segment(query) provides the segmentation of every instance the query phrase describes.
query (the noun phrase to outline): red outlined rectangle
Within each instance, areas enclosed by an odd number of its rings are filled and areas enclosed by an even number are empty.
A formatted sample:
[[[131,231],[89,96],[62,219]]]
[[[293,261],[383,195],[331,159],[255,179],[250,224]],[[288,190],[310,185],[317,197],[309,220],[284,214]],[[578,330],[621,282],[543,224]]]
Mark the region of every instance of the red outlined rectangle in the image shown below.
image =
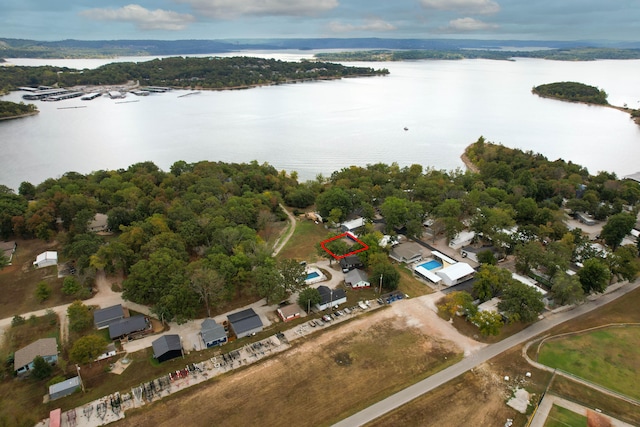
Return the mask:
[[[338,260],[346,257],[352,255],[365,251],[369,249],[368,245],[357,238],[354,234],[349,232],[344,233],[340,234],[329,239],[322,241],[320,244],[323,250],[324,250],[335,259]],[[343,238],[343,237],[347,237],[354,241],[363,247],[359,249],[342,255],[337,255],[335,254],[325,246],[329,242]]]

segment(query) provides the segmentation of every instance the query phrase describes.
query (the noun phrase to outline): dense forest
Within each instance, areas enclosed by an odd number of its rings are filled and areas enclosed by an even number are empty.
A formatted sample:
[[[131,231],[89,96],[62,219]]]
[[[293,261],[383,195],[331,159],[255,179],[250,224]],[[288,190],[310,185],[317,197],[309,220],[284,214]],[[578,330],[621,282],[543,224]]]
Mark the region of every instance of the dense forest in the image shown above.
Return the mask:
[[[42,66],[36,67],[17,66],[0,68],[0,89],[14,89],[21,86],[34,86],[41,85],[65,87],[80,85],[106,85],[123,84],[129,81],[138,81],[143,85],[152,85],[178,87],[219,88],[243,87],[266,84],[283,83],[293,81],[361,76],[383,75],[388,74],[388,69],[376,70],[366,67],[349,67],[333,63],[310,61],[294,62],[248,57],[220,58],[216,57],[196,58],[173,57],[137,63],[131,62],[110,63],[95,69],[76,70],[63,67]]]
[[[595,87],[576,82],[558,82],[554,83],[540,85],[533,88],[532,92],[540,96],[575,102],[583,102],[593,104],[606,105],[608,104],[606,92]]]
[[[0,101],[0,119],[20,116],[37,112],[37,107],[33,104],[16,103],[8,101]]]
[[[442,60],[477,59],[512,60],[516,58],[534,58],[564,61],[589,61],[601,59],[640,59],[640,49],[589,48],[573,48],[571,49],[545,49],[526,51],[514,51],[495,49],[444,49],[376,50],[322,53],[315,54],[316,58],[326,61],[396,61],[429,59]]]
[[[159,318],[185,320],[237,298],[266,298],[272,302],[289,292],[280,278],[298,262],[275,261],[266,242],[275,235],[275,225],[286,218],[280,207],[281,202],[298,209],[314,208],[330,222],[338,222],[356,214],[371,220],[379,214],[385,219],[385,232],[423,238],[426,222],[434,236],[455,237],[461,230],[471,229],[481,236],[480,244],[489,243],[509,254],[515,254],[517,269],[525,274],[536,271],[553,292],[556,283],[567,284],[565,272],[571,262],[581,262],[621,278],[633,277],[638,271],[637,247],[620,245],[635,223],[640,201],[640,184],[602,171],[593,177],[584,167],[562,160],[550,161],[541,155],[492,144],[481,138],[464,153],[480,172],[426,169],[417,164],[407,167],[383,164],[343,168],[325,178],[320,175],[314,180],[299,184],[296,173],[287,174],[267,164],[230,164],[217,162],[175,163],[165,172],[151,162],[139,163],[125,169],[93,172],[86,175],[72,172],[36,185],[23,181],[16,195],[10,188],[0,187],[0,233],[3,238],[18,237],[59,241],[64,259],[74,261],[79,281],[89,286],[97,269],[125,273],[124,298],[151,306]],[[383,235],[369,224],[359,236],[371,249],[360,254],[364,263],[388,283],[395,270],[387,260],[385,249],[376,244]],[[609,249],[597,252],[579,229],[568,230],[566,214],[584,213],[606,222],[600,240]],[[114,235],[107,238],[88,231],[88,222],[97,213],[105,213]],[[600,283],[585,290],[602,290]]]

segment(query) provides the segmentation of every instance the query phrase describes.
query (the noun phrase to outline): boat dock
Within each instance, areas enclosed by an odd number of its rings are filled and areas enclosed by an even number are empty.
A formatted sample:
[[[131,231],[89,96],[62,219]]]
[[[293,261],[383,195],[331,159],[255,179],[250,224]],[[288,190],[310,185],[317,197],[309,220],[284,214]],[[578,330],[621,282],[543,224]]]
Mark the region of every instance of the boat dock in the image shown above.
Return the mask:
[[[28,100],[41,100],[47,98],[51,96],[64,94],[70,92],[66,89],[49,89],[41,90],[39,89],[27,94],[23,95],[23,99]]]
[[[158,93],[163,93],[171,90],[173,90],[169,87],[149,86],[148,87],[144,87],[140,89],[143,91]]]
[[[81,100],[92,100],[96,98],[101,96],[103,94],[99,93],[90,93],[83,96],[82,95]]]
[[[74,98],[83,96],[85,92],[69,92],[61,94],[55,95],[54,95],[43,98],[43,101],[57,101]]]

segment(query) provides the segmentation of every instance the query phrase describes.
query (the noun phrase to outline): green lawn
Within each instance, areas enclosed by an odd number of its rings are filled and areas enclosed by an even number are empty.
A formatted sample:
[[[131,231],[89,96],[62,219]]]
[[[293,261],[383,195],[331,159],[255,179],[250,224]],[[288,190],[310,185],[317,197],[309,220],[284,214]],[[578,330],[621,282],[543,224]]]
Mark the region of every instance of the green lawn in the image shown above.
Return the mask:
[[[638,371],[640,373],[640,348],[638,344],[640,340],[640,327],[631,326],[624,328],[610,328],[573,336],[556,339],[545,342],[540,351],[538,361],[548,366],[560,369],[585,379],[640,400],[640,390],[637,386]]]
[[[587,427],[587,420],[586,416],[580,415],[565,408],[554,405],[553,406],[545,422],[544,427]]]
[[[290,258],[312,262],[316,261],[318,258],[315,245],[325,239],[330,232],[321,224],[315,224],[313,221],[307,220],[296,221],[296,228],[292,236],[283,249],[278,255],[278,258]]]

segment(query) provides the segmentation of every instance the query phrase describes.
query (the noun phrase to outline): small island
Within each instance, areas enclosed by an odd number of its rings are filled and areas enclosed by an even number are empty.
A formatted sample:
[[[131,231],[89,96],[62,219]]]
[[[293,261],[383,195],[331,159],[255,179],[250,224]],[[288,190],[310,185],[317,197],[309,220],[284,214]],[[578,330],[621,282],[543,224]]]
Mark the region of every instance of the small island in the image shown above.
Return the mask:
[[[36,106],[32,104],[16,103],[8,101],[0,101],[0,120],[5,120],[23,117],[39,113]]]
[[[555,82],[557,83],[543,84],[532,88],[532,93],[542,97],[571,102],[575,102],[605,106],[629,113],[636,124],[640,125],[640,110],[636,109],[628,108],[626,104],[622,107],[609,104],[607,100],[607,93],[599,88],[581,83],[575,82]]]

